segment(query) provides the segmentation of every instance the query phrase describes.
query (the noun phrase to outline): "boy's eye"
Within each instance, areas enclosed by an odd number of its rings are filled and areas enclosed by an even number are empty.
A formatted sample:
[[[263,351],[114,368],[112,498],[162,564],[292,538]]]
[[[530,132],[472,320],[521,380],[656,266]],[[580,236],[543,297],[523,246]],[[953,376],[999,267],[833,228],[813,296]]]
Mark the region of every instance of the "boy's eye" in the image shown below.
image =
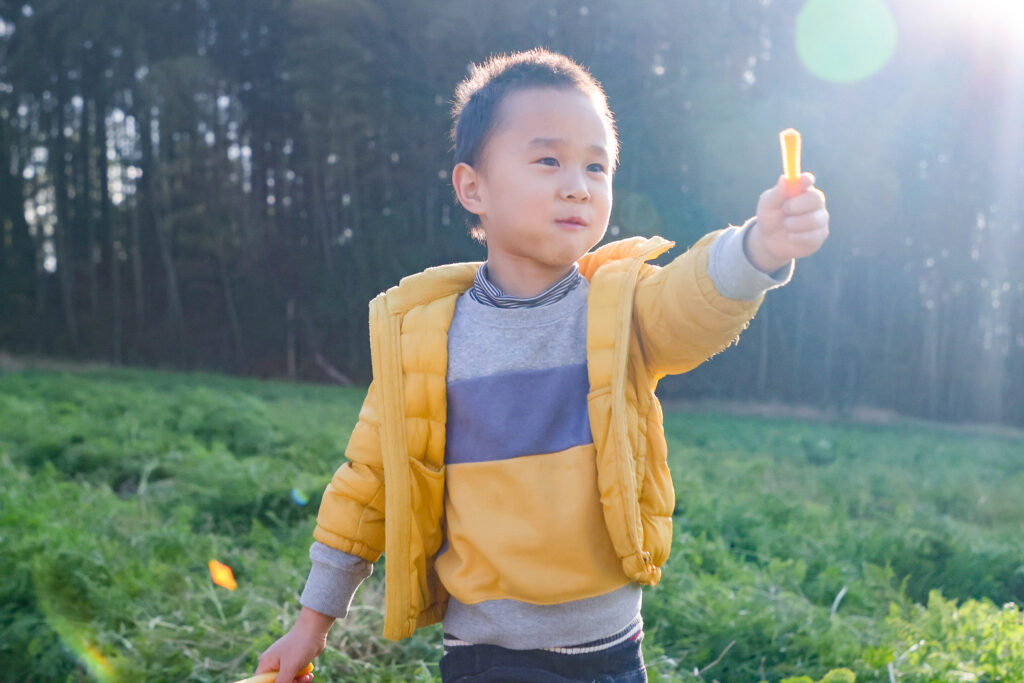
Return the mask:
[[[605,169],[604,165],[599,163],[593,163],[588,166],[588,171],[593,172],[604,173]]]
[[[558,166],[558,162],[555,158],[551,157],[546,157],[538,160],[537,164],[538,163],[545,165],[552,166]]]

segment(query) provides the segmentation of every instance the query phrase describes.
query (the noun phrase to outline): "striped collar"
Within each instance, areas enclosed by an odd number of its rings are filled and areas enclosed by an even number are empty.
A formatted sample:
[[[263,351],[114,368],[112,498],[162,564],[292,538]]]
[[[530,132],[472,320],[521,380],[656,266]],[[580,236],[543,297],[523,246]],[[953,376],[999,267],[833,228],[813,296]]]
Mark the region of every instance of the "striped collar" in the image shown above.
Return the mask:
[[[530,308],[553,304],[562,299],[580,284],[582,278],[578,265],[574,263],[570,271],[562,278],[547,289],[533,297],[521,298],[507,295],[490,280],[487,271],[487,266],[485,262],[478,270],[474,279],[473,287],[469,291],[470,296],[476,301],[484,305],[500,308]]]

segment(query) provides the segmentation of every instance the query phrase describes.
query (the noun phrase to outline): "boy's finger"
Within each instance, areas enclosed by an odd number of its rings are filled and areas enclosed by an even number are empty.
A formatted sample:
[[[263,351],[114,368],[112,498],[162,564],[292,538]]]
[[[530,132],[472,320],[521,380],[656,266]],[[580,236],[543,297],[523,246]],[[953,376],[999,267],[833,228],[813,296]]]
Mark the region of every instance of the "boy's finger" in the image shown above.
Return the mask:
[[[812,242],[816,240],[823,240],[828,237],[828,224],[818,224],[808,230],[786,230],[786,239],[791,242],[797,243],[808,242]]]
[[[282,664],[281,668],[274,683],[309,683],[312,679],[313,664],[309,663],[304,666],[286,665]]]
[[[789,216],[784,221],[785,230],[791,234],[808,232],[816,230],[828,225],[829,214],[824,208],[816,211],[795,216]]]
[[[812,173],[802,173],[797,180],[791,181],[787,179],[783,175],[786,196],[790,198],[799,196],[806,192],[813,187],[815,181],[815,177]]]
[[[786,239],[795,246],[818,248],[827,238],[829,233],[827,228],[820,228],[819,230],[797,233],[789,233]]]
[[[785,201],[782,208],[787,215],[796,215],[816,211],[825,207],[825,198],[824,193],[812,186],[801,193]]]

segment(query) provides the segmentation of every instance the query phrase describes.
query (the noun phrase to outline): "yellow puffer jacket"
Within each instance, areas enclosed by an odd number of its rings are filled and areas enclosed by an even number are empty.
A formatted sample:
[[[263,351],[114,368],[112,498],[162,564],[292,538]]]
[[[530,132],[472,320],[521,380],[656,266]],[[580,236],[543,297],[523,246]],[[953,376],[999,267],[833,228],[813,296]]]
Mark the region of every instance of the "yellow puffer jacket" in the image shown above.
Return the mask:
[[[386,552],[384,636],[396,640],[443,618],[448,596],[432,565],[443,539],[446,406],[447,336],[458,296],[471,287],[479,262],[438,266],[406,278],[370,303],[370,330],[373,378],[346,451],[347,462],[338,469],[324,493],[314,537],[321,543],[374,562]],[[665,268],[646,263],[674,245],[664,239],[636,237],[607,244],[579,260],[581,273],[589,280],[587,346],[589,384],[588,411],[595,445],[599,488],[606,524],[626,576],[642,584],[657,585],[671,546],[674,492],[668,466],[661,408],[653,390],[663,375],[688,371],[736,340],[762,301],[736,301],[720,296],[707,273],[708,251],[717,233],[711,233]]]

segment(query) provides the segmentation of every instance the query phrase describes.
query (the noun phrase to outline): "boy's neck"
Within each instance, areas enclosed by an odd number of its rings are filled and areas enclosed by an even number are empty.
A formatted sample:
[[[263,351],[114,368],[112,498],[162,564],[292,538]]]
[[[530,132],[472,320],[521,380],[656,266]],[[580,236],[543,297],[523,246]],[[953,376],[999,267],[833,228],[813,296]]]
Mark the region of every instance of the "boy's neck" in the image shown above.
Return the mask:
[[[570,272],[573,266],[565,267],[549,267],[533,262],[519,262],[511,260],[497,259],[489,256],[486,263],[488,279],[506,295],[519,298],[531,298],[547,290]]]

